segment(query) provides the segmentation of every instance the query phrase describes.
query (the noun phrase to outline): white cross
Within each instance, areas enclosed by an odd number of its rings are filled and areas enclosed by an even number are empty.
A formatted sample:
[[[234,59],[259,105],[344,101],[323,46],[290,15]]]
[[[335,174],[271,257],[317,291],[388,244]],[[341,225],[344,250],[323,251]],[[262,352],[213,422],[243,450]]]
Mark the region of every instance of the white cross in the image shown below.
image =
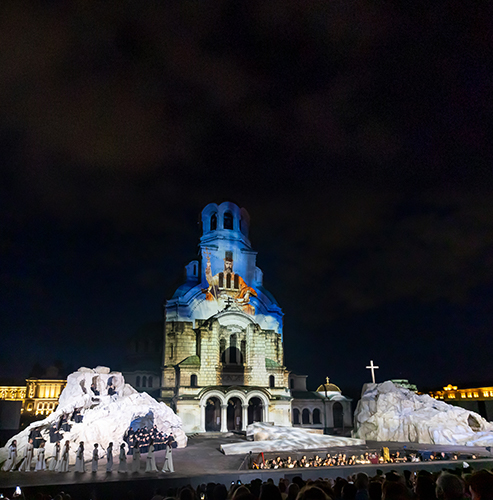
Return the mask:
[[[373,363],[373,359],[372,361],[371,359],[370,366],[366,366],[366,368],[371,370],[372,376],[372,380],[374,384],[375,382],[375,369],[379,369],[379,366],[375,366]]]

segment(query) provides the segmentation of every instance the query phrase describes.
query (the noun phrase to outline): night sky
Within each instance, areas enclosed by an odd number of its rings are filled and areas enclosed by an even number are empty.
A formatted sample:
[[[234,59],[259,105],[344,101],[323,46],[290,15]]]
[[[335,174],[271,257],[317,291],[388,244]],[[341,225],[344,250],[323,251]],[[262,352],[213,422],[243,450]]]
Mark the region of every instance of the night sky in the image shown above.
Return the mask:
[[[251,217],[250,238],[267,286],[284,310],[285,365],[296,373],[309,375],[308,386],[313,390],[328,376],[346,392],[357,393],[371,375],[365,367],[372,358],[380,367],[376,379],[407,378],[423,391],[452,383],[463,387],[486,383],[492,385],[493,265],[492,81],[493,9],[491,2],[398,2],[393,5],[366,1],[130,2],[31,2],[16,0],[0,7],[0,377],[26,377],[36,362],[46,366],[61,358],[70,367],[105,365],[123,371],[126,342],[145,323],[162,319],[162,304],[182,281],[184,265],[197,257],[200,212],[209,202],[231,201],[247,209]]]

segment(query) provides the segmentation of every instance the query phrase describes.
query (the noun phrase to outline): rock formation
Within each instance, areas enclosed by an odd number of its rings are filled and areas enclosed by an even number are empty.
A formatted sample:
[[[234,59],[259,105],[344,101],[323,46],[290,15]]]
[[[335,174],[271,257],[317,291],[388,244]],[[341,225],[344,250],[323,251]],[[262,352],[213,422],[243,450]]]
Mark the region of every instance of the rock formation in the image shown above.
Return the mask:
[[[355,412],[354,436],[365,440],[446,444],[473,446],[493,446],[493,425],[476,413],[446,403],[435,399],[428,395],[419,395],[412,391],[395,385],[388,381],[380,384],[368,384]]]
[[[75,462],[75,452],[80,441],[85,441],[85,459],[89,460],[92,456],[93,443],[99,443],[100,455],[104,457],[106,448],[110,442],[114,442],[114,454],[116,455],[125,433],[133,422],[140,419],[148,425],[156,425],[159,430],[166,434],[173,433],[179,447],[185,447],[188,439],[182,428],[182,421],[166,404],[158,402],[146,393],[140,393],[124,381],[123,375],[119,372],[112,372],[106,367],[91,369],[83,367],[68,376],[67,385],[60,396],[58,408],[45,419],[34,422],[21,432],[9,440],[4,448],[0,448],[0,464],[6,460],[8,453],[8,446],[16,438],[19,461],[23,458],[29,435],[33,429],[38,429],[46,443],[46,457],[54,456],[54,443],[50,443],[49,430],[54,424],[58,424],[64,414],[72,415],[75,409],[80,409],[83,422],[77,423],[70,421],[71,431],[61,431],[62,437],[61,446],[68,439],[70,443],[70,462]]]

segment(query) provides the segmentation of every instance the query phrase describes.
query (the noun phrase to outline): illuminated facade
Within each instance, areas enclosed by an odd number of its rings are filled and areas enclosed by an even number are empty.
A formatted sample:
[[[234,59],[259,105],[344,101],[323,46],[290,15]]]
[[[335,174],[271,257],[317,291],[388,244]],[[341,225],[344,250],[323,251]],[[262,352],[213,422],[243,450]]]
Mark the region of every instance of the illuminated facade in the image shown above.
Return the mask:
[[[340,389],[332,384],[324,385],[316,391],[306,390],[306,377],[290,374],[284,365],[283,338],[283,313],[276,301],[263,284],[263,273],[256,265],[256,252],[252,249],[249,239],[250,218],[246,210],[227,201],[219,205],[209,203],[201,213],[202,234],[199,245],[199,258],[185,266],[186,280],[166,303],[161,399],[173,408],[182,419],[186,433],[210,431],[244,431],[249,423],[262,421],[285,426],[297,425],[321,429],[348,428],[352,426],[351,400],[342,395]]]
[[[449,404],[453,404],[478,413],[488,420],[493,420],[493,387],[484,387],[465,389],[460,389],[456,386],[450,384],[442,389],[444,390],[431,392],[430,395],[436,399],[443,400]]]
[[[0,386],[0,400],[5,401],[24,401],[26,393],[26,386]]]
[[[191,262],[186,267],[186,281],[166,303],[165,340],[161,398],[174,408],[183,421],[185,432],[244,430],[252,421],[269,421],[279,425],[291,425],[291,392],[288,386],[289,373],[283,365],[282,311],[271,294],[264,288],[262,271],[256,266],[256,254],[249,241],[249,214],[232,203],[226,202],[219,205],[209,204],[202,212],[202,235],[199,246],[199,259]]]
[[[26,379],[26,386],[4,386],[0,387],[0,401],[22,402],[21,413],[33,415],[39,415],[46,416],[53,412],[58,403],[58,399],[62,391],[66,384],[66,380]]]

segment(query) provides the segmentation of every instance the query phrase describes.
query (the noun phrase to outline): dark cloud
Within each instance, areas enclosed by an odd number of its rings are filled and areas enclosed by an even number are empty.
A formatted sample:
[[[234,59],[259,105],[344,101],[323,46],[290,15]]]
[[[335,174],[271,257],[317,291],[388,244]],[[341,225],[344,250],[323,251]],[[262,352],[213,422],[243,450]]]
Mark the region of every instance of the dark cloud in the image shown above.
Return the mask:
[[[367,2],[279,2],[142,4],[43,4],[23,0],[3,6],[0,24],[0,135],[1,285],[8,292],[2,310],[4,331],[12,337],[22,332],[28,351],[50,356],[45,337],[68,357],[73,345],[59,340],[66,334],[91,361],[104,356],[83,345],[82,339],[97,339],[103,332],[112,338],[130,336],[143,322],[161,317],[161,302],[182,279],[182,266],[195,257],[199,235],[198,214],[208,202],[234,201],[248,210],[252,218],[252,239],[268,288],[275,294],[286,314],[287,360],[301,370],[320,354],[313,345],[334,352],[334,367],[351,380],[354,374],[338,360],[348,348],[365,357],[376,331],[389,346],[387,353],[396,347],[395,327],[424,346],[432,325],[457,339],[471,328],[479,339],[489,318],[484,304],[492,283],[492,150],[488,132],[491,127],[491,6],[484,4],[475,9],[449,4],[378,5]],[[299,331],[313,340],[297,361],[292,353]],[[347,345],[335,331],[359,340],[360,346]],[[430,340],[429,357],[440,347]],[[455,323],[448,322],[451,308],[457,316]]]

